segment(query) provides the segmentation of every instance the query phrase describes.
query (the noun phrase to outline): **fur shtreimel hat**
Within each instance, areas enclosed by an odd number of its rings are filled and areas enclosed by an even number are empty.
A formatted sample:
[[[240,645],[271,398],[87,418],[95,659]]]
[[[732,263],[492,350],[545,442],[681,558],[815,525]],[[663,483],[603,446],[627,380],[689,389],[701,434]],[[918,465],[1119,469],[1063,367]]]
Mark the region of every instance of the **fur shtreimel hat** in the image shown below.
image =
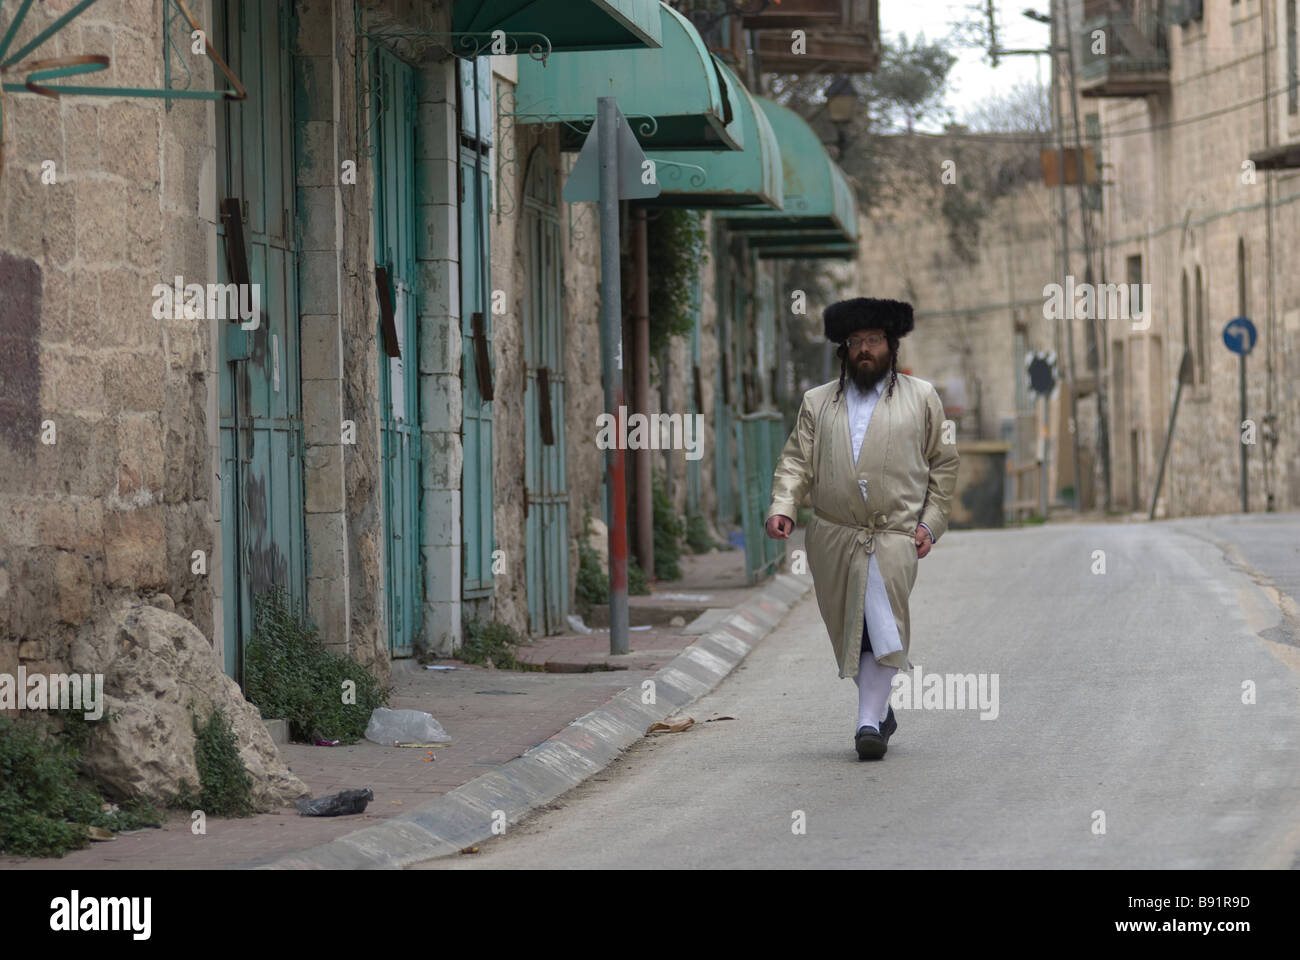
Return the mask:
[[[826,338],[832,341],[843,342],[855,331],[867,329],[881,329],[886,335],[901,338],[914,330],[913,308],[909,303],[892,299],[854,298],[829,305],[823,312]]]

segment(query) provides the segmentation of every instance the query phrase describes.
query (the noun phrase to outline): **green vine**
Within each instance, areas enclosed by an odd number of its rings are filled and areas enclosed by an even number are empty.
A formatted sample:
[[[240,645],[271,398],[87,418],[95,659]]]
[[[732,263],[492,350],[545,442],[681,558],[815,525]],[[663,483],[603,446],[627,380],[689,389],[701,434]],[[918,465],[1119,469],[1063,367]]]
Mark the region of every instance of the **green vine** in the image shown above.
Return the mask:
[[[707,259],[707,232],[704,227],[704,215],[694,210],[667,209],[650,220],[648,225],[649,321],[650,356],[657,356],[672,337],[689,335],[695,322],[692,304],[692,281]]]

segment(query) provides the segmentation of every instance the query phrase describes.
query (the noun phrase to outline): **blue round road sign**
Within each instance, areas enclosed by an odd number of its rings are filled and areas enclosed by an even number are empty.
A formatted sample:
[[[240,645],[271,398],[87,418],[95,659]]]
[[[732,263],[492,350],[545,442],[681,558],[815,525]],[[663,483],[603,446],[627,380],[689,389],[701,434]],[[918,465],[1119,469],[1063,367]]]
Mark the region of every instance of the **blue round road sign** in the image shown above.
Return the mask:
[[[1228,349],[1236,353],[1244,355],[1250,353],[1257,341],[1257,332],[1252,322],[1246,317],[1238,317],[1229,321],[1223,331],[1223,340]]]

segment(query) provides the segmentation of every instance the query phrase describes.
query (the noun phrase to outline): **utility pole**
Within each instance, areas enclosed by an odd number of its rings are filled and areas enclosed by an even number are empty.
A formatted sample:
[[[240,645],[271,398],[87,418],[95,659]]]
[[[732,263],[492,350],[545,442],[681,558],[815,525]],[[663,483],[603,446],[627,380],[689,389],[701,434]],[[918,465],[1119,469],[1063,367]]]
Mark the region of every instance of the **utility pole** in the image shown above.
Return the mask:
[[[1059,47],[1060,21],[1056,14],[1057,0],[1051,0],[1051,46],[1053,124],[1056,134],[1058,161],[1058,191],[1061,238],[1061,277],[1064,284],[1070,272],[1069,265],[1068,210],[1065,186],[1063,121],[1060,100],[1060,73],[1057,54]],[[1054,324],[1054,351],[1058,357],[1062,355],[1062,342],[1061,320]],[[1073,374],[1070,370],[1065,385],[1072,398],[1074,389]],[[1065,323],[1072,325],[1074,312],[1072,303],[1067,305]]]
[[[1048,50],[1006,50],[998,48],[994,5],[988,0],[986,7],[991,47],[990,56],[995,67],[1000,56],[1048,53],[1051,59],[1051,107],[1057,147],[1059,181],[1058,191],[1061,244],[1061,275],[1063,283],[1070,273],[1069,222],[1064,168],[1065,156],[1063,117],[1060,101],[1060,74],[1057,54],[1061,51],[1060,35],[1063,34],[1069,61],[1071,96],[1075,97],[1073,55],[1069,40],[1069,17],[1066,9],[1064,20],[1057,16],[1057,0],[1051,0],[1051,13],[1046,16],[1027,9],[1025,15],[1038,22],[1048,22],[1051,31]],[[1082,507],[1081,472],[1078,440],[1073,330],[1073,303],[1070,303],[1067,321],[1067,368],[1064,386],[1069,392],[1071,435],[1073,448],[1074,490],[1074,507],[1076,514]],[[1054,323],[1053,338],[1054,354],[1059,357],[1063,355],[1061,321]],[[1085,256],[1090,264],[1090,249],[1086,220],[1083,229]],[[1077,127],[1077,112],[1072,105],[1080,159],[1083,154]],[[1081,217],[1087,217],[1082,205],[1083,186],[1080,181],[1081,201]],[[1082,181],[1082,163],[1081,158],[1078,171]]]
[[[1082,240],[1085,259],[1085,282],[1091,281],[1091,249],[1084,177],[1084,150],[1078,118],[1078,98],[1076,86],[1076,72],[1071,35],[1072,29],[1068,0],[1061,0],[1065,43],[1075,141],[1077,183],[1079,196]],[[1071,308],[1067,342],[1068,350],[1067,354],[1075,499],[1075,514],[1082,513],[1082,476],[1081,472],[1075,361],[1073,309]],[[1093,322],[1094,318],[1085,318],[1085,322]]]

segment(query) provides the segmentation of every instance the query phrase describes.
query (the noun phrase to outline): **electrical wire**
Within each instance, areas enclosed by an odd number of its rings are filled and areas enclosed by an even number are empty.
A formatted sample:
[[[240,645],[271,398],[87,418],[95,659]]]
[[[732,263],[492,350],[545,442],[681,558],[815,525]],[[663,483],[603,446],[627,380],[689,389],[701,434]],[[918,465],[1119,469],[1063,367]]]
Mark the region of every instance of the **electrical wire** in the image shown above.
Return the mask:
[[[1144,127],[1105,133],[1088,139],[1105,141],[1143,134],[1154,133],[1210,119],[1260,104],[1266,100],[1287,93],[1290,89],[1290,85],[1233,105],[1209,111],[1205,113]],[[938,139],[961,139],[983,141],[995,140],[1000,143],[1040,144],[1052,135],[1048,131],[1020,136],[1015,133],[961,131],[934,133],[914,130],[910,135]],[[903,136],[909,134],[905,129],[897,130],[872,131],[873,136]]]

